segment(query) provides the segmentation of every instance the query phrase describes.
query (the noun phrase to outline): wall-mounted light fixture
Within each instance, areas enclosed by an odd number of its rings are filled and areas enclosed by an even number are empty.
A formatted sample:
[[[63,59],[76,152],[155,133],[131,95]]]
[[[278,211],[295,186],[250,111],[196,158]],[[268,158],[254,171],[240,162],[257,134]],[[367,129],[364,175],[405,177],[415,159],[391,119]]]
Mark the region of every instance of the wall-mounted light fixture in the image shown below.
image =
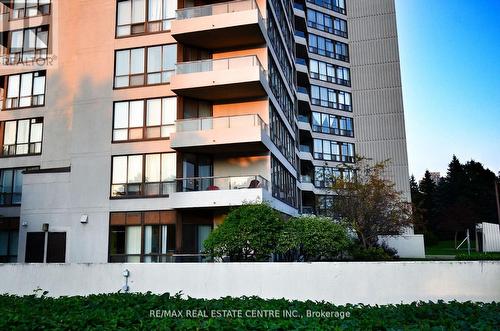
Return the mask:
[[[44,232],[48,232],[49,230],[49,224],[47,223],[43,223],[42,226],[42,231]]]
[[[84,224],[88,223],[88,215],[86,214],[82,214],[80,220],[81,223]]]

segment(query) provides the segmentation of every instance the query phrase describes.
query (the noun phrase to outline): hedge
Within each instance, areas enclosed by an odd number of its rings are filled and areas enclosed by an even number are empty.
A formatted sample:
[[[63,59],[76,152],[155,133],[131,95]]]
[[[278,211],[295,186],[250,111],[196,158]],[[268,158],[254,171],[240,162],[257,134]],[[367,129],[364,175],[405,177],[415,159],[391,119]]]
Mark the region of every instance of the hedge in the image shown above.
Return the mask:
[[[103,330],[115,329],[210,330],[283,330],[287,329],[310,330],[402,330],[500,330],[500,303],[442,303],[420,303],[378,306],[354,305],[337,306],[324,302],[276,300],[266,300],[255,297],[229,298],[210,300],[188,298],[183,300],[180,295],[128,294],[117,294],[96,295],[53,298],[35,295],[22,297],[5,295],[0,295],[0,330],[30,330],[41,329],[76,330],[86,329]],[[265,311],[277,311],[274,317],[260,318],[252,317],[252,314],[261,314]],[[233,316],[224,318],[222,313],[229,310],[235,311]],[[184,313],[183,317],[173,317],[172,311]],[[283,317],[283,310],[295,315],[295,317]],[[315,312],[316,316],[307,317],[308,311]],[[237,317],[238,311],[242,313],[243,317]],[[205,313],[208,317],[199,316]],[[190,311],[190,317],[185,315]]]

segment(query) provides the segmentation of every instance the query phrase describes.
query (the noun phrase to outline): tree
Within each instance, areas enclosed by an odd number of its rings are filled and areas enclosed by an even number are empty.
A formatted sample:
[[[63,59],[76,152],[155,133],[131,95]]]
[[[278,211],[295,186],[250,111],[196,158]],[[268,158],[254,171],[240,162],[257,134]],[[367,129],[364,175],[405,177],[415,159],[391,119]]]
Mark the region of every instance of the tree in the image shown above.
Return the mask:
[[[284,226],[284,222],[281,218],[279,213],[268,205],[264,203],[260,204],[252,204],[244,205],[233,210],[228,214],[223,223],[214,230],[204,242],[205,252],[212,257],[219,258],[228,257],[232,262],[241,261],[266,261],[275,250],[277,240],[279,233]]]
[[[277,249],[277,253],[281,254],[287,261],[310,261],[333,260],[338,259],[339,255],[350,246],[351,241],[348,234],[346,227],[325,217],[305,216],[304,217],[292,218],[287,221],[278,239]]]
[[[403,233],[406,228],[412,225],[411,212],[411,204],[405,200],[401,193],[396,190],[393,182],[385,178],[385,171],[388,161],[379,162],[372,165],[364,158],[358,156],[356,166],[346,166],[355,172],[354,179],[350,180],[341,178],[335,180],[332,190],[336,197],[332,206],[332,212],[345,224],[354,231],[363,247],[376,247],[379,235],[398,235]]]
[[[419,208],[420,207],[425,230],[430,231],[434,233],[436,229],[435,213],[436,185],[431,176],[430,171],[426,170],[423,178],[419,184],[419,190],[421,197]]]

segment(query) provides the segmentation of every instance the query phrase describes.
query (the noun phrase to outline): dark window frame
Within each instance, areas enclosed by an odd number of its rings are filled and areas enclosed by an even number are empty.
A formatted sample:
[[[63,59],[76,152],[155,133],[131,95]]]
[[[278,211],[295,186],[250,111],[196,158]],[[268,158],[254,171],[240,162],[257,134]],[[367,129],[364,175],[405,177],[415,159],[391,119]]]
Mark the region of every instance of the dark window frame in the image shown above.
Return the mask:
[[[175,128],[175,123],[171,124],[155,126],[147,126],[147,107],[148,101],[153,100],[161,100],[160,121],[161,123],[163,120],[163,99],[176,99],[176,106],[175,119],[177,119],[178,109],[178,100],[176,96],[171,96],[167,97],[162,97],[142,99],[138,99],[118,101],[113,102],[112,125],[112,143],[125,143],[145,141],[164,140],[169,140],[171,136],[165,137],[161,137],[161,130],[163,127],[174,126]],[[129,103],[128,114],[130,118],[130,102],[143,101],[143,127],[130,127],[130,119],[127,121],[129,122],[127,128],[115,128],[115,107],[117,103]],[[115,140],[114,136],[115,130],[127,130],[127,139],[123,140]],[[147,130],[153,128],[160,128],[160,137],[147,138]],[[129,139],[130,135],[130,130],[135,130],[142,129],[142,138],[138,139]]]
[[[47,78],[47,74],[46,70],[37,70],[39,71],[24,72],[13,74],[3,76],[4,81],[3,92],[0,85],[0,101],[1,111],[7,111],[32,108],[44,107],[46,102]],[[21,98],[21,92],[22,76],[26,74],[32,74],[31,90],[30,99],[30,105],[26,106],[19,106],[19,102]],[[19,92],[17,98],[10,98],[13,99],[17,99],[17,106],[7,108],[7,99],[9,87],[9,80],[14,76],[19,76]],[[36,77],[44,77],[44,90],[42,94],[33,95],[34,85],[34,81]],[[43,97],[43,103],[34,103],[33,101],[39,99],[37,98]],[[35,76],[36,73],[39,76]]]
[[[320,160],[336,162],[355,163],[355,144],[353,143],[344,142],[332,140],[317,138],[313,138],[313,159]],[[353,152],[352,155],[344,155],[342,149],[343,145],[351,146]],[[330,142],[330,153],[324,153],[323,149],[324,141]],[[332,142],[339,146],[338,147],[339,154],[333,154],[331,148]],[[315,141],[321,141],[321,152],[316,151],[316,146]],[[324,155],[330,155],[330,158],[325,159]]]
[[[166,72],[170,72],[175,73],[175,69],[169,70],[163,70],[159,72],[148,72],[148,51],[150,48],[161,47],[161,61],[163,62],[163,46],[175,46],[177,52],[177,43],[167,43],[165,44],[160,44],[145,46],[129,48],[119,49],[115,50],[114,55],[113,83],[113,89],[117,90],[133,88],[147,87],[163,85],[167,85],[170,84],[170,79],[166,82],[154,83],[148,84],[148,75],[153,74],[159,74],[161,75]],[[130,56],[132,51],[138,49],[144,49],[143,60],[143,72],[138,74],[131,74],[130,71],[132,63]],[[123,51],[129,51],[129,74],[117,76],[116,74],[117,68],[117,53]],[[117,77],[128,77],[128,86],[122,86],[116,87],[116,81]],[[131,77],[135,77],[142,76],[143,79],[143,83],[139,85],[130,85]],[[174,66],[177,62],[177,56],[174,61]],[[163,68],[163,63],[162,64],[162,70]],[[172,74],[170,77],[174,75]]]
[[[17,157],[22,156],[26,156],[41,155],[43,150],[43,136],[44,132],[43,123],[44,125],[43,117],[37,117],[35,118],[31,118],[11,120],[7,121],[1,122],[3,130],[1,139],[2,143],[2,148],[0,151],[0,158]],[[16,122],[16,126],[15,139],[16,140],[15,144],[5,145],[5,126],[7,122]],[[28,143],[17,143],[19,126],[19,121],[29,120],[28,139]],[[42,123],[42,129],[40,141],[31,142],[31,133],[33,124],[39,124]],[[28,145],[28,153],[17,154],[17,147],[21,145]],[[31,152],[32,147],[36,149],[39,145],[39,152]],[[12,146],[15,152],[11,154],[10,150]],[[7,146],[7,153],[5,153],[5,149]],[[39,122],[32,122],[34,121],[41,121]]]
[[[31,27],[13,30],[9,31],[9,35],[7,47],[6,46],[7,52],[7,64],[11,65],[23,63],[30,63],[35,62],[39,59],[46,59],[49,53],[50,29],[49,25],[40,25],[42,26]],[[32,50],[24,50],[25,42],[25,34],[27,30],[35,30],[35,48]],[[13,52],[11,46],[13,33],[22,31],[22,46],[21,51]],[[45,48],[37,49],[36,45],[39,33],[47,31],[47,47]],[[33,58],[24,60],[24,54],[29,52],[34,52]],[[12,59],[12,55],[16,54],[14,59]],[[45,51],[44,53],[41,51]]]
[[[322,112],[312,111],[311,118],[311,128],[313,132],[316,132],[348,137],[354,137],[354,119],[350,117],[340,116]],[[315,113],[320,115],[321,118],[323,115],[327,115],[329,125],[332,121],[332,118],[337,124],[337,128],[329,126],[325,127],[321,125],[314,125],[314,115]],[[352,130],[341,129],[341,121],[343,120],[350,121],[351,123]],[[321,119],[320,124],[324,123]]]
[[[31,7],[27,7],[27,4],[28,0],[25,0],[23,9],[22,9],[24,14],[23,15],[18,17],[14,17],[13,13],[17,10],[22,10],[20,9],[14,9],[14,0],[10,0],[10,6],[9,21],[12,21],[24,19],[41,16],[46,16],[51,14],[52,8],[52,3],[50,0],[48,4],[40,4],[40,0],[35,0],[37,1],[36,6]],[[33,8],[36,7],[37,9],[37,15],[31,16],[27,16],[26,13],[26,9],[29,8]],[[48,8],[45,12],[40,9],[47,8]]]
[[[169,197],[170,193],[175,192],[177,181],[176,179],[169,181],[150,182],[146,182],[146,159],[148,155],[160,155],[160,176],[161,178],[162,158],[162,154],[172,154],[176,155],[178,153],[172,152],[160,152],[158,153],[142,153],[136,154],[114,155],[111,156],[111,166],[110,189],[110,199],[127,199],[148,198]],[[135,183],[128,183],[128,158],[131,156],[142,156],[142,175],[141,182]],[[126,173],[127,179],[127,183],[113,183],[113,177],[114,161],[116,157],[127,157]],[[146,194],[147,185],[153,186],[154,185],[158,185],[158,194]],[[113,195],[113,186],[123,186],[123,195]],[[129,190],[129,186],[134,186],[138,188],[137,194],[130,194]]]
[[[11,188],[10,192],[3,192],[2,193],[3,189],[1,186],[1,180],[0,183],[0,207],[6,207],[17,206],[21,205],[21,202],[17,203],[13,203],[13,196],[18,193],[20,202],[22,195],[22,191],[20,192],[14,192],[14,188],[15,176],[16,171],[21,170],[23,175],[26,170],[38,169],[40,167],[15,167],[13,168],[4,168],[0,169],[0,180],[2,177],[2,172],[10,170],[12,171],[12,179]],[[7,200],[5,200],[4,196],[8,196]],[[3,203],[3,201],[10,201],[7,203]]]
[[[341,18],[336,17],[323,12],[319,12],[313,9],[309,8],[307,10],[307,16],[306,18],[308,27],[327,32],[344,38],[348,38],[348,30],[347,21]],[[340,30],[335,28],[335,23],[336,19],[345,25],[345,30]],[[325,23],[325,17],[329,18],[332,23],[332,27],[327,26]],[[319,22],[318,15],[319,14],[323,15],[323,22]],[[311,12],[314,17],[314,21],[309,20],[310,16]]]

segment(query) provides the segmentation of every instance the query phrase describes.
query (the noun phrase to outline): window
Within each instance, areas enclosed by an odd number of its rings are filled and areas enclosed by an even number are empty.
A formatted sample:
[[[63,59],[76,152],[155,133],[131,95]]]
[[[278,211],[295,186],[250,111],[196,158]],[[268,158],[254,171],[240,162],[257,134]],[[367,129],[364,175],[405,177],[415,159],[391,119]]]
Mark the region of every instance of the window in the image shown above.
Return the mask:
[[[276,147],[280,150],[285,157],[292,165],[292,166],[296,167],[295,141],[292,135],[282,120],[274,107],[270,104],[270,112],[271,118],[270,125],[271,139]]]
[[[311,59],[309,69],[310,67],[310,74],[311,78],[317,79],[346,86],[350,86],[350,69],[321,61]]]
[[[334,11],[345,15],[346,13],[346,9],[345,0],[306,0],[309,2],[322,7],[333,10]]]
[[[271,55],[267,58],[269,59],[268,64],[269,85],[271,90],[286,117],[290,125],[291,124],[295,123],[295,109],[293,101],[289,94],[285,84],[277,68],[276,64],[273,60]]]
[[[144,140],[149,139],[168,138],[175,129],[174,125],[177,114],[177,101],[176,97],[163,98],[143,100],[118,102],[114,103],[113,122],[113,142],[121,141]]]
[[[11,11],[11,19],[18,19],[28,17],[32,17],[42,15],[46,15],[50,13],[50,0],[13,0],[13,7]]]
[[[311,104],[329,108],[330,108],[348,111],[352,111],[351,98],[351,94],[348,92],[341,91],[315,85],[311,85]]]
[[[308,8],[307,13],[307,22],[308,26],[316,29],[325,31],[342,37],[347,38],[347,21],[339,18],[334,17],[325,13],[322,13]]]
[[[314,158],[322,160],[340,162],[354,162],[354,144],[350,143],[341,142],[319,139],[314,139]]]
[[[334,202],[334,196],[330,195],[320,195],[316,196],[316,210],[318,214],[318,215],[325,216],[334,216],[335,214],[333,210]]]
[[[19,231],[19,218],[8,218],[2,217],[0,220],[0,263],[12,263],[17,262],[18,243]]]
[[[4,107],[4,109],[11,109],[31,107],[39,106],[43,106],[45,102],[45,71],[40,71],[36,72],[33,72],[21,74],[11,75],[7,77],[7,92]]]
[[[110,214],[109,257],[109,262],[167,262],[171,261],[170,256],[175,249],[176,239],[176,213],[172,211],[147,211],[143,212],[115,212]]]
[[[337,178],[342,178],[345,180],[352,180],[352,170],[348,169],[341,169],[329,167],[324,167],[316,166],[314,174],[314,183],[315,187],[322,188],[331,188]]]
[[[115,77],[114,84],[115,88],[161,84],[168,83],[175,70],[175,66],[177,54],[177,49],[174,43],[169,45],[155,46],[144,48],[129,49],[116,51],[115,56]]]
[[[293,207],[297,207],[297,189],[296,180],[290,172],[272,155],[271,161],[272,175],[272,194],[276,199],[280,200]]]
[[[349,61],[348,45],[344,43],[326,38],[312,34],[309,34],[309,52],[313,53],[339,60],[347,62]]]
[[[20,30],[12,31],[10,35],[9,53],[8,62],[10,64],[16,64],[39,59],[44,59],[47,57],[48,49],[48,25],[39,27]]]
[[[0,123],[0,127],[3,132],[3,144],[2,155],[6,156],[34,154],[41,154],[42,144],[43,118],[34,118],[30,119],[8,121]]]
[[[353,119],[351,118],[341,116],[337,116],[329,114],[316,112],[312,112],[312,130],[315,132],[319,132],[323,133],[343,136],[354,137],[353,124]]]
[[[165,31],[171,29],[171,20],[175,18],[175,11],[177,8],[177,0],[118,0],[117,5],[117,18],[116,37],[122,37],[139,34]]]
[[[286,47],[285,46],[286,44],[281,37],[279,31],[280,27],[274,19],[274,16],[271,12],[270,8],[268,8],[268,26],[267,32],[273,48],[286,80],[289,86],[295,87],[294,72],[294,66],[290,62],[290,58],[287,53]],[[284,30],[289,31],[285,26]],[[275,4],[275,6],[279,7],[279,4]]]
[[[112,159],[112,175],[111,198],[137,197],[164,196],[175,191],[176,166],[176,153],[163,153],[161,154],[149,154],[121,156],[114,156]]]
[[[0,170],[0,206],[18,205],[21,203],[22,187],[22,172],[26,169],[22,168],[23,169],[4,169]]]

